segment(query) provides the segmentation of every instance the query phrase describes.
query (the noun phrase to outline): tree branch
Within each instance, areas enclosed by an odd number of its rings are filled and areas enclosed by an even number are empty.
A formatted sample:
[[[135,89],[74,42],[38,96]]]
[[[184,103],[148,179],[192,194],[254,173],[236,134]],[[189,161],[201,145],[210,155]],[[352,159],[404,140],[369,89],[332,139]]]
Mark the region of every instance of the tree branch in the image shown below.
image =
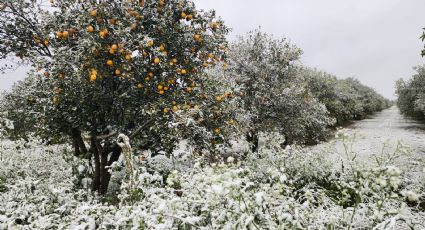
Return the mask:
[[[142,131],[145,127],[153,122],[153,119],[152,119],[150,120],[149,120],[140,126],[134,131],[130,134],[129,133],[129,138],[132,139],[141,131]],[[96,140],[101,141],[99,140],[104,140],[115,136],[119,134],[118,133],[117,131],[112,131],[111,133],[96,137]]]

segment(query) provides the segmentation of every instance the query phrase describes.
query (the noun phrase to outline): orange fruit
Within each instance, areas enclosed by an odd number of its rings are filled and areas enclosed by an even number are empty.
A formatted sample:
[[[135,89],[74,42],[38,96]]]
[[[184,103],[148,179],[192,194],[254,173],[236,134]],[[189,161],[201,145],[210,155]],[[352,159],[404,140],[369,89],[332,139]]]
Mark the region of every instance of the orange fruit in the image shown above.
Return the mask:
[[[112,66],[114,64],[112,60],[107,60],[106,64],[109,66]]]
[[[118,49],[118,45],[114,44],[111,46],[111,49],[115,49],[114,50]]]
[[[175,113],[176,112],[180,109],[177,108],[179,107],[175,105],[175,106],[172,107],[172,109]]]
[[[117,21],[116,19],[110,19],[108,20],[109,24],[114,25],[118,22]]]
[[[184,12],[181,13],[181,18],[185,19],[187,16],[188,15]]]
[[[160,63],[160,59],[159,58],[155,58],[154,61],[155,64],[159,64]]]
[[[129,54],[128,53],[125,57],[126,60],[129,61],[132,59],[131,55]]]
[[[96,17],[97,15],[97,10],[92,10],[90,13],[90,14],[92,17]]]
[[[164,51],[165,49],[164,45],[162,43],[159,48],[161,50],[159,51]]]
[[[96,81],[97,77],[95,74],[92,74],[90,77],[90,81],[92,82]]]
[[[118,69],[115,70],[115,75],[119,76],[120,74],[121,76],[121,71]]]
[[[92,33],[94,31],[94,27],[90,25],[90,26],[87,27],[87,32]]]
[[[166,91],[160,90],[159,93],[161,95],[163,95],[165,92]]]
[[[168,113],[169,111],[169,109],[168,108],[164,108],[163,111],[164,113]]]
[[[133,10],[132,9],[129,13],[131,17],[132,16],[135,17],[139,15],[139,13],[137,11]]]
[[[159,85],[157,86],[158,90],[162,90],[164,87],[161,85]]]
[[[161,0],[159,2],[159,7],[163,7],[165,3],[163,2],[165,1]]]
[[[217,22],[212,22],[210,26],[212,27],[210,28],[217,29],[219,27],[219,23]]]
[[[190,15],[187,15],[186,19],[188,20],[192,20],[193,19],[193,15],[192,14],[188,14]]]
[[[181,73],[183,75],[187,74],[187,72],[184,68],[183,70],[182,68]]]

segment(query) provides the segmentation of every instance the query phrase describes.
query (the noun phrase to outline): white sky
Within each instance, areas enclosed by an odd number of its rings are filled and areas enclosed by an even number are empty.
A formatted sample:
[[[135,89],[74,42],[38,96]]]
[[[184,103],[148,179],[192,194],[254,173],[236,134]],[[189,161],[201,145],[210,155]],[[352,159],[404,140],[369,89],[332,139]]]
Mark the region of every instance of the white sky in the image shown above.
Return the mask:
[[[266,0],[195,0],[199,8],[208,9],[215,9],[218,15],[222,16],[228,26],[232,28],[231,38],[261,26],[263,31],[273,34],[277,37],[285,36],[305,51],[301,61],[308,66],[318,68],[334,74],[340,77],[356,77],[366,84],[373,87],[388,98],[394,98],[394,82],[401,77],[408,78],[415,72],[411,68],[425,63],[420,54],[423,44],[419,38],[425,25],[425,0]]]
[[[334,74],[340,77],[356,77],[366,84],[373,87],[388,98],[394,98],[394,81],[401,77],[408,78],[413,74],[412,66],[424,64],[425,59],[421,58],[420,53],[423,45],[419,38],[425,25],[425,0],[261,0],[194,0],[199,8],[208,9],[215,9],[218,15],[224,19],[227,25],[233,29],[229,37],[231,39],[261,26],[263,31],[273,34],[277,37],[285,36],[304,50],[302,61],[305,65],[318,68]],[[14,81],[21,79],[25,76],[25,70],[21,69],[0,76],[0,89],[9,89]]]

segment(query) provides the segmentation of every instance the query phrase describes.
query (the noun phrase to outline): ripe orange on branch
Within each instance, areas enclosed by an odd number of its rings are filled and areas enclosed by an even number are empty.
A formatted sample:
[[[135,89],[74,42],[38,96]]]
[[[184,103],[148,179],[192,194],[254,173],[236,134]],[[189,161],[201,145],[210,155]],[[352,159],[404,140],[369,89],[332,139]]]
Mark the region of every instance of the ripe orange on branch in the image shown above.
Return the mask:
[[[94,32],[94,27],[90,25],[90,26],[87,27],[87,32],[91,33]]]
[[[97,10],[92,10],[91,12],[90,10],[90,15],[93,17],[97,17]]]
[[[96,81],[97,77],[95,74],[91,74],[93,75],[90,75],[90,81],[92,82]]]
[[[155,58],[154,61],[155,64],[159,64],[160,63],[160,59],[159,58]]]
[[[56,31],[56,37],[58,38],[62,38],[63,36],[63,32],[62,31],[58,31],[57,33]]]

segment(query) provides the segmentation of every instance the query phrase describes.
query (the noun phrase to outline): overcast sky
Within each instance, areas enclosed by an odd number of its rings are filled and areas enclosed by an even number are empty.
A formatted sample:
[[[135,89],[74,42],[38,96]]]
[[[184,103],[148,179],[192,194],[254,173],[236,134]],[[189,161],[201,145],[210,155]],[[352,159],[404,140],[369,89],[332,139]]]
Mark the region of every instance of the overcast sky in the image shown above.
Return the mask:
[[[366,84],[373,87],[388,98],[394,98],[394,81],[401,77],[408,78],[413,74],[412,66],[423,64],[425,60],[419,56],[423,45],[419,38],[425,23],[425,0],[280,0],[195,0],[198,7],[205,9],[215,9],[218,15],[224,19],[227,25],[233,29],[229,38],[234,39],[236,35],[243,34],[261,26],[263,31],[273,34],[277,37],[285,36],[304,50],[302,61],[305,65],[327,71],[341,77],[356,77]],[[0,89],[9,89],[12,83],[25,75],[25,70],[20,70],[0,76]]]
[[[233,30],[230,38],[261,26],[263,31],[273,34],[277,37],[285,36],[304,50],[302,61],[305,65],[327,71],[341,77],[356,77],[366,84],[373,87],[388,98],[394,98],[394,81],[402,77],[407,78],[413,74],[412,66],[424,64],[425,59],[421,59],[420,52],[423,46],[419,38],[425,23],[425,0],[283,0],[195,0],[198,7],[206,9],[215,9],[218,13]]]

